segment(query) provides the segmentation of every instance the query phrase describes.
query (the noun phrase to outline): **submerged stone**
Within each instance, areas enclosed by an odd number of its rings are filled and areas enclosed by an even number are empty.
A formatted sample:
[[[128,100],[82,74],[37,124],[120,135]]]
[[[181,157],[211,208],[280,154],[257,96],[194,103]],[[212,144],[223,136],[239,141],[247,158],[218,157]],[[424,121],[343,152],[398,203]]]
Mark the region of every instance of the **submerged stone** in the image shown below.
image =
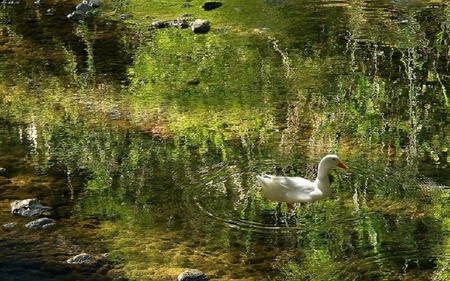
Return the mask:
[[[120,17],[121,20],[128,20],[132,18],[132,15],[128,14],[121,14]]]
[[[45,15],[47,16],[51,16],[55,15],[56,10],[52,8],[48,8],[50,9],[47,9]]]
[[[163,28],[170,27],[171,24],[169,22],[165,21],[155,21],[151,23],[151,26],[155,28]]]
[[[52,209],[53,208],[47,206],[43,206],[35,197],[31,199],[17,200],[11,203],[11,213],[16,215],[25,216],[38,216],[42,215],[47,211]]]
[[[0,4],[7,5],[16,5],[20,4],[19,1],[7,1],[3,0],[5,1],[0,2]]]
[[[13,222],[5,224],[2,226],[5,228],[12,228],[16,226],[17,224],[17,222]]]
[[[179,275],[177,280],[180,281],[196,281],[207,280],[208,278],[202,271],[195,269],[190,269],[183,272]]]
[[[221,7],[223,4],[221,2],[208,2],[204,3],[201,7],[206,11],[208,11]]]
[[[70,20],[76,22],[78,22],[85,19],[86,16],[84,12],[79,11],[75,11],[73,12],[68,14],[67,17]]]
[[[41,218],[30,222],[25,225],[25,227],[30,228],[48,228],[54,225],[54,223],[55,223],[53,219],[45,218]]]
[[[86,264],[95,262],[97,260],[91,255],[86,253],[82,253],[82,254],[77,255],[67,260],[67,263],[70,264]]]

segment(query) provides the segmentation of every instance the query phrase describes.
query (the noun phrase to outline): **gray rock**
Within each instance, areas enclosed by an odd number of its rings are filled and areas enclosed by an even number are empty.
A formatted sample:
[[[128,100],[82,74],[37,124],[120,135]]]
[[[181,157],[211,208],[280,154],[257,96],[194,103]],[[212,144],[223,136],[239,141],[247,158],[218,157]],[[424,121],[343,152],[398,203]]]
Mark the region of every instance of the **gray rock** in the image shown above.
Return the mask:
[[[52,209],[53,208],[47,206],[43,206],[36,198],[31,198],[33,199],[17,200],[15,201],[10,204],[11,206],[11,213],[16,215],[27,216],[37,216],[42,215],[47,211]]]
[[[6,228],[14,228],[17,224],[17,222],[12,222],[10,223],[4,224],[3,227]]]
[[[84,12],[80,11],[75,11],[67,15],[67,18],[72,21],[77,22],[78,22],[85,19],[86,15]]]
[[[209,32],[210,28],[210,24],[208,20],[198,19],[197,19],[191,24],[191,28],[194,33],[205,33]]]
[[[54,225],[54,223],[55,223],[53,219],[45,218],[41,218],[30,222],[25,225],[25,227],[30,228],[48,228]]]
[[[132,18],[132,15],[128,14],[121,14],[120,17],[121,20],[128,20]]]
[[[98,8],[102,6],[102,2],[99,0],[83,0],[82,3],[86,4],[92,7],[93,8]]]
[[[77,255],[67,260],[67,263],[70,264],[87,264],[95,262],[97,260],[91,255],[86,253],[82,253],[82,254]]]
[[[172,23],[172,27],[173,26],[177,28],[180,28],[181,29],[189,27],[189,25],[186,19],[182,18],[178,19],[174,19]]]
[[[92,6],[91,6],[88,4],[84,2],[80,3],[75,7],[75,10],[80,11],[85,11],[93,9]]]
[[[17,5],[21,3],[18,1],[10,1],[2,0],[4,1],[0,2],[0,4],[7,5]]]
[[[45,15],[47,16],[51,16],[55,15],[56,10],[52,8],[50,8],[46,10]]]
[[[170,23],[166,21],[156,21],[151,23],[151,26],[155,28],[165,28],[170,26]]]
[[[177,280],[180,281],[196,281],[207,280],[208,278],[202,271],[195,269],[190,269],[183,272],[179,275]]]

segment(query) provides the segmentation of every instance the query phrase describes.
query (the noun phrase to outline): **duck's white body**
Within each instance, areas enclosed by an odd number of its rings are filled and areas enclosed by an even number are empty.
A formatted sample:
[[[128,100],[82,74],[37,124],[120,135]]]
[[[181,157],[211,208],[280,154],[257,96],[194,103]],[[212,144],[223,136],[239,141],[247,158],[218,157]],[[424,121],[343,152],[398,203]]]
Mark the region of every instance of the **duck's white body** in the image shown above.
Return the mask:
[[[309,202],[313,202],[331,196],[331,189],[328,176],[329,170],[335,167],[340,167],[348,170],[348,167],[342,163],[336,155],[327,155],[320,161],[316,180],[313,182],[307,179],[299,177],[290,177],[267,175],[257,177],[262,188],[263,195],[267,199],[280,202],[286,202],[291,209],[293,207],[292,203]]]

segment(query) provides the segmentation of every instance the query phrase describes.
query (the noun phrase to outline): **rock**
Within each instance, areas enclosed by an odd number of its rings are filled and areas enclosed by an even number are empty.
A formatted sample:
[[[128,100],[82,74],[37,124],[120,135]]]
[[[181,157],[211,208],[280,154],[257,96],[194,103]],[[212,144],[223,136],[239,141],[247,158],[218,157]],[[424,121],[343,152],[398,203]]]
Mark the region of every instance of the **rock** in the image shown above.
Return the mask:
[[[180,281],[194,281],[207,280],[208,278],[202,271],[195,269],[190,269],[183,272],[179,275],[177,280]]]
[[[25,227],[30,228],[48,228],[54,225],[55,221],[53,219],[45,218],[41,218],[30,222],[25,225]]]
[[[253,30],[254,32],[259,33],[265,33],[270,31],[270,28],[263,27],[261,28],[257,28]]]
[[[27,216],[37,216],[42,215],[47,211],[52,209],[53,208],[47,206],[43,206],[36,198],[31,198],[33,199],[17,200],[15,201],[10,204],[11,206],[11,213],[16,215]]]
[[[200,7],[202,8],[206,11],[208,11],[221,7],[223,4],[220,2],[206,2]]]
[[[80,3],[75,7],[76,12],[77,11],[85,11],[93,9],[92,6],[84,2]]]
[[[47,16],[51,16],[55,15],[56,10],[52,8],[48,8],[50,9],[47,9],[45,15]]]
[[[187,83],[189,85],[198,85],[200,84],[200,80],[198,79],[191,79],[193,80],[188,80]]]
[[[173,20],[172,25],[177,28],[181,28],[180,29],[189,27],[189,25],[186,19],[180,18],[182,19],[177,19]]]
[[[197,19],[191,24],[191,28],[194,33],[205,33],[209,32],[210,28],[209,20]]]
[[[92,11],[86,11],[85,14],[86,17],[95,17],[99,15],[99,12],[97,11],[90,10]]]
[[[95,16],[97,15],[97,12],[92,11],[93,9],[98,8],[102,6],[102,2],[99,0],[84,0],[75,7],[76,11],[73,12],[68,14],[67,17],[70,20],[77,22],[84,20],[86,17]]]
[[[132,18],[132,15],[128,14],[121,14],[120,17],[121,20],[128,20]]]
[[[9,1],[3,0],[5,1],[0,2],[0,4],[7,5],[16,5],[20,4],[19,1]]]
[[[180,7],[183,8],[190,8],[194,5],[187,3],[182,4]]]
[[[17,224],[17,222],[13,222],[5,224],[2,226],[5,228],[12,228],[16,226]]]
[[[151,25],[152,27],[157,28],[165,28],[170,26],[170,23],[165,21],[154,21],[156,22],[152,22]]]
[[[86,16],[85,13],[84,13],[80,11],[75,11],[67,15],[67,18],[72,21],[77,22],[78,22],[85,19]]]
[[[67,260],[67,263],[70,264],[87,264],[95,262],[97,260],[91,255],[86,253],[82,253],[82,254],[77,255]]]
[[[83,0],[82,3],[86,4],[93,8],[98,8],[102,6],[102,2],[98,0]]]

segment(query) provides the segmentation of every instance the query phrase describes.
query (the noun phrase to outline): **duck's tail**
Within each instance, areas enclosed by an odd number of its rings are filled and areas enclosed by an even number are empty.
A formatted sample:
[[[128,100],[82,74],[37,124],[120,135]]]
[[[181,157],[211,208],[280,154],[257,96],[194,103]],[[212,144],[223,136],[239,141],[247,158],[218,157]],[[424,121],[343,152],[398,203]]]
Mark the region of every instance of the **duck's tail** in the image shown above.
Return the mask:
[[[258,174],[257,178],[260,184],[262,191],[263,197],[269,200],[281,202],[285,202],[282,191],[281,193],[279,189],[279,184],[273,181],[273,176],[268,175],[264,175],[260,176]]]

